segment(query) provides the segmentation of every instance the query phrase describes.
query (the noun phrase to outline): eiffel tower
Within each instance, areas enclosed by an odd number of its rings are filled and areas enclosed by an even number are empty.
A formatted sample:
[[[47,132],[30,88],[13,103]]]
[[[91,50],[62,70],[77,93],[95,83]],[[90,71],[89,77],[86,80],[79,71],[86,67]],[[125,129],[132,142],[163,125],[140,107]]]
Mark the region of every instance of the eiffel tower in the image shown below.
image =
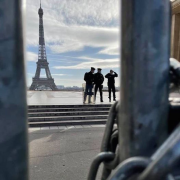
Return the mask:
[[[37,90],[41,87],[48,88],[52,89],[53,91],[58,90],[57,86],[55,85],[54,80],[51,75],[49,67],[49,63],[47,61],[46,51],[45,44],[44,34],[43,19],[43,9],[41,7],[41,1],[40,3],[40,7],[38,12],[39,16],[39,47],[38,58],[37,67],[35,75],[32,80],[34,80],[33,81],[29,89],[30,90]],[[46,74],[46,78],[41,78],[40,75],[41,69],[45,69]]]

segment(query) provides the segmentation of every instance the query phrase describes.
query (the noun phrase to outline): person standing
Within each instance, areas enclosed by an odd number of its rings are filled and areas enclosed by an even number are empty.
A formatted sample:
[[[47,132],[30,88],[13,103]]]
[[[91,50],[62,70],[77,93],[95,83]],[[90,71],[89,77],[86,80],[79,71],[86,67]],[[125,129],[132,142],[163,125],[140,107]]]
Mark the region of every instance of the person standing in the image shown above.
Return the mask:
[[[90,72],[86,72],[84,76],[84,80],[86,81],[86,89],[84,97],[84,103],[85,103],[87,95],[89,95],[89,103],[90,101],[90,96],[94,95],[93,94],[92,89],[93,89],[94,79],[94,74],[95,68],[93,67],[92,66]]]
[[[99,71],[94,75],[95,90],[95,98],[98,90],[99,88],[100,96],[100,101],[103,102],[103,97],[102,93],[103,85],[102,85],[104,81],[104,77],[101,73],[102,68],[101,70],[101,68],[96,69]]]
[[[110,73],[109,73],[104,77],[108,79],[108,84],[109,98],[109,102],[111,102],[111,89],[113,93],[113,100],[116,101],[115,88],[115,77],[118,77],[118,74],[112,70],[110,70]]]

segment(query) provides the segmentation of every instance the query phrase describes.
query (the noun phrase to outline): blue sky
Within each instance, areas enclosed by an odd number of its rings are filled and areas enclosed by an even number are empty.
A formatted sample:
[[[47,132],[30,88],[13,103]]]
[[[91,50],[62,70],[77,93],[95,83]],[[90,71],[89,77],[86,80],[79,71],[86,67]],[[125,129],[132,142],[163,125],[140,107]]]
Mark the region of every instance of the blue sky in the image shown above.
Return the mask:
[[[42,0],[42,7],[44,11],[44,17],[43,15],[47,58],[51,73],[57,85],[74,86],[81,86],[83,82],[84,73],[89,71],[90,67],[92,66],[96,68],[100,67],[104,76],[111,68],[119,74],[119,7],[118,0]],[[39,19],[38,14],[39,4],[38,0],[26,0],[26,42],[27,82],[28,86],[30,85],[36,70],[36,64],[38,57],[38,45]],[[119,78],[116,79],[117,85],[119,85]],[[42,78],[45,74],[42,70],[41,74]],[[107,80],[105,80],[104,85],[107,85]]]

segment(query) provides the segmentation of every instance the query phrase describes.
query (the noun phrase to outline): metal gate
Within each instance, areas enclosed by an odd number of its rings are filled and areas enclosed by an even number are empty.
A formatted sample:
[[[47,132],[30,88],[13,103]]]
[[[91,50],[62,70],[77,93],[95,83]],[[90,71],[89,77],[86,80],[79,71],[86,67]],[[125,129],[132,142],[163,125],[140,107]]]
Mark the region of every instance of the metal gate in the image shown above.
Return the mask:
[[[110,111],[101,148],[101,153],[97,156],[93,162],[89,173],[88,180],[95,180],[99,165],[103,162],[104,166],[102,174],[102,180],[124,180],[128,179],[147,180],[177,179],[180,172],[180,129],[177,125],[179,118],[175,124],[171,126],[174,122],[175,116],[179,115],[179,106],[170,105],[168,101],[169,91],[169,73],[170,39],[171,9],[169,0],[121,0],[121,101],[114,104]],[[28,180],[28,158],[26,109],[27,105],[26,100],[26,91],[24,67],[24,54],[23,37],[22,14],[22,0],[1,0],[0,3],[0,99],[0,130],[1,134],[0,139],[0,180]],[[117,124],[118,128],[114,128],[114,124]]]
[[[170,39],[171,17],[171,5],[169,0],[121,0],[121,45],[120,49],[121,57],[121,93],[120,102],[113,105],[110,111],[104,134],[101,148],[101,152],[94,160],[89,171],[88,180],[95,180],[100,164],[103,163],[102,180],[152,180],[179,179],[180,169],[180,127],[177,126],[180,121],[180,106],[169,104],[169,75],[170,67],[169,63],[170,53]],[[117,128],[113,125],[117,124]]]

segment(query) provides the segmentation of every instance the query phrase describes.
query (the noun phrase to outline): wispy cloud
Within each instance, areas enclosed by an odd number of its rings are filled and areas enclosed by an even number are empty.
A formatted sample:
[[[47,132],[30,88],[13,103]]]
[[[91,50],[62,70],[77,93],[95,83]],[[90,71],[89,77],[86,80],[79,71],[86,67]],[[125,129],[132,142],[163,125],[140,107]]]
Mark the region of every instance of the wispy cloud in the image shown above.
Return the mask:
[[[72,76],[69,74],[52,74],[52,76]]]
[[[29,52],[27,52],[26,55],[26,60],[28,61],[32,61],[36,62],[38,60],[38,56],[37,53]]]
[[[71,76],[73,75],[65,74],[50,74],[53,76]],[[46,74],[42,74],[39,76],[43,77],[46,77]],[[35,75],[31,73],[26,73],[29,75],[33,75],[31,76]]]
[[[42,2],[42,6],[44,9],[46,13],[46,17],[52,21],[56,21],[69,25],[86,25],[106,27],[110,27],[118,26],[119,22],[119,1],[117,0],[77,0],[79,1],[71,0],[43,0]],[[35,0],[27,0],[28,8],[29,6],[28,10],[34,9],[38,7],[39,7],[39,1]]]
[[[27,73],[27,75],[34,76],[34,74],[32,73]]]
[[[119,51],[120,51],[118,46],[114,47],[113,47],[102,49],[104,50],[99,51],[99,54],[103,54],[112,55],[119,55]]]
[[[45,28],[46,44],[53,52],[58,53],[66,52],[71,51],[81,51],[85,46],[98,47],[104,47],[109,48],[117,45],[119,32],[118,31],[118,1],[111,0],[104,2],[104,0],[81,0],[77,1],[71,0],[43,0],[44,16],[44,24]],[[37,10],[40,4],[35,0],[28,0],[28,4],[32,4],[27,10],[27,41],[28,45],[38,46],[38,19]]]
[[[52,68],[57,69],[80,69],[78,70],[84,69],[88,69],[93,66],[93,67],[107,69],[112,68],[116,68],[120,66],[119,61],[119,59],[109,59],[105,60],[99,60],[91,62],[85,62],[72,66],[55,66]]]

